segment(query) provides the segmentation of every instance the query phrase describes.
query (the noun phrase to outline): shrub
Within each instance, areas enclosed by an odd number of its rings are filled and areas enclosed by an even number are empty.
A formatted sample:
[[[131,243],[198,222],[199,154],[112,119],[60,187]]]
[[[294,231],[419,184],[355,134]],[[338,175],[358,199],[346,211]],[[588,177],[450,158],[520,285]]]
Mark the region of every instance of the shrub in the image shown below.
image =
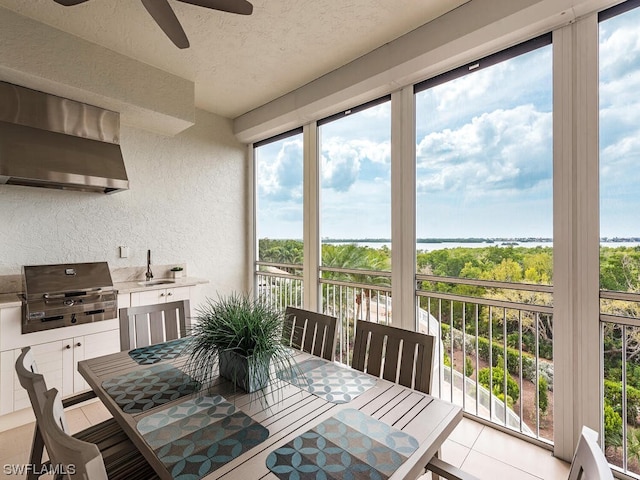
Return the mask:
[[[450,356],[446,353],[444,353],[443,360],[444,365],[450,367],[451,367],[451,360]]]
[[[504,369],[497,367],[491,367],[493,368],[486,367],[478,371],[478,382],[487,388],[491,388],[490,381],[490,374],[492,379],[492,391],[494,395],[499,396],[504,393],[504,384],[505,374]],[[507,395],[511,398],[514,403],[518,400],[520,391],[517,383],[507,374]]]
[[[470,357],[465,357],[465,373],[467,377],[471,377],[473,375],[474,369],[473,363]]]
[[[605,402],[604,411],[604,423],[605,447],[618,447],[622,446],[622,417],[616,412],[612,406]]]
[[[544,377],[540,376],[538,380],[538,401],[540,410],[543,414],[547,414],[548,404],[548,383]]]
[[[604,380],[604,391],[605,403],[611,406],[615,412],[622,417],[622,384],[620,381]],[[634,426],[639,426],[638,417],[640,413],[640,390],[627,385],[626,391],[627,403],[627,423]]]

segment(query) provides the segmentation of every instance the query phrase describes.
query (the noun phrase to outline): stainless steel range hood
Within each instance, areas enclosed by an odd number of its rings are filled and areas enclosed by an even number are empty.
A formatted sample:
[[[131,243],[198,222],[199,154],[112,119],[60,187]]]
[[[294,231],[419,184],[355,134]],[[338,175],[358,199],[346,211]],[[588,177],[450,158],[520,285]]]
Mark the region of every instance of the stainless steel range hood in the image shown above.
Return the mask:
[[[8,184],[107,193],[112,193],[128,189],[129,184],[119,143],[119,114],[96,107],[0,81],[0,184]]]

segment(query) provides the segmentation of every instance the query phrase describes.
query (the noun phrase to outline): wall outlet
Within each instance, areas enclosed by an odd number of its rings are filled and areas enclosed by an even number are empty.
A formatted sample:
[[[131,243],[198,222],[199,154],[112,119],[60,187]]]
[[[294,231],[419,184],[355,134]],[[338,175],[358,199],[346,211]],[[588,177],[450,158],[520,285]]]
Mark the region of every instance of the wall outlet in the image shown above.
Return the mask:
[[[128,258],[129,256],[129,247],[127,246],[120,246],[119,248],[120,254],[120,258]]]

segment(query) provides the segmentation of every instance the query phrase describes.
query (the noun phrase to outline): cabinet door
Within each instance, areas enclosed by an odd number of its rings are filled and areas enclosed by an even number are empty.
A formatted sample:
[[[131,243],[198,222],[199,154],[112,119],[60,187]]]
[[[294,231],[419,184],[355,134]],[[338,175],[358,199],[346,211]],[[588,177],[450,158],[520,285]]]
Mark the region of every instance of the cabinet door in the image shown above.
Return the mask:
[[[56,388],[64,395],[65,390],[64,377],[64,365],[63,358],[67,350],[71,350],[64,347],[71,342],[59,341],[56,341],[47,343],[30,346],[39,371],[43,375],[48,388]],[[31,406],[26,390],[23,389],[14,370],[14,411]],[[21,353],[21,349],[14,349],[14,363]]]
[[[13,412],[14,408],[14,377],[16,377],[14,366],[15,362],[14,353],[11,349],[7,351],[0,352],[0,415],[4,415]]]
[[[120,351],[119,334],[119,330],[113,330],[73,338],[73,363],[71,372],[64,371],[72,378],[73,386],[73,393],[77,393],[89,389],[89,386],[84,379],[78,372],[77,365],[79,361],[119,352]]]
[[[152,305],[162,303],[166,303],[166,289],[157,289],[131,293],[131,307],[146,305]]]
[[[166,289],[165,298],[167,303],[177,301],[190,299],[190,287],[176,287],[174,288]]]
[[[184,287],[178,287],[163,289],[151,290],[131,293],[131,307],[146,305],[150,305],[170,302],[188,299],[190,298],[191,287],[186,286]]]

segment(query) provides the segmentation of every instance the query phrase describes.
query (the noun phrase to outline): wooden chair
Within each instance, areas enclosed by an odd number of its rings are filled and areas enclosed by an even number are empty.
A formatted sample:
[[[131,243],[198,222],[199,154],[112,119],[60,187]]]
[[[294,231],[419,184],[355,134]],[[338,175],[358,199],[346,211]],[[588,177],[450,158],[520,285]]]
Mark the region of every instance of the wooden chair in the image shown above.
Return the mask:
[[[337,318],[332,316],[289,306],[286,310],[285,315],[285,322],[283,332],[283,340],[286,345],[320,357],[328,360],[333,361],[335,352],[336,340],[336,328]]]
[[[64,478],[76,478],[86,480],[108,480],[107,474],[102,455],[96,445],[76,439],[67,433],[69,431],[64,414],[64,408],[58,391],[54,388],[46,392],[41,425],[47,444],[49,453],[56,466],[58,472]]]
[[[366,321],[358,321],[356,326],[353,352],[352,367],[356,369],[425,393],[430,394],[434,344],[434,337],[432,336]]]
[[[356,369],[384,379],[419,391],[430,394],[435,337],[420,333],[366,321],[358,321],[356,325],[353,352],[352,367]],[[450,480],[477,480],[477,478],[441,460],[437,456],[432,458],[425,469],[432,472],[432,478],[436,479],[441,476]]]
[[[22,387],[26,389],[36,418],[36,422],[29,464],[34,465],[34,469],[27,476],[27,480],[36,480],[39,476],[36,472],[44,471],[43,466],[50,465],[49,461],[43,463],[43,452],[45,445],[51,457],[51,450],[43,432],[42,421],[46,400],[47,387],[43,375],[38,373],[38,369],[32,353],[30,347],[24,347],[15,364],[17,376]],[[115,420],[111,418],[78,433],[73,436],[80,440],[96,444],[99,451],[131,451],[135,462],[150,469],[147,463],[137,449],[130,441]],[[61,402],[63,407],[71,406],[95,397],[94,391],[66,399]],[[147,478],[155,478],[153,475]]]
[[[119,309],[121,351],[125,351],[180,338],[186,336],[190,323],[188,316],[190,312],[190,300],[183,300],[169,303],[123,308]]]
[[[89,480],[130,480],[134,479],[147,480],[159,478],[132,443],[128,442],[115,444],[106,451],[100,451],[96,444],[81,440],[70,435],[65,417],[64,410],[58,391],[54,388],[45,393],[45,403],[42,414],[42,428],[48,451],[59,473],[63,473],[62,478]]]
[[[574,455],[569,475],[569,480],[613,480],[614,478],[606,458],[598,443],[598,433],[584,425]]]

